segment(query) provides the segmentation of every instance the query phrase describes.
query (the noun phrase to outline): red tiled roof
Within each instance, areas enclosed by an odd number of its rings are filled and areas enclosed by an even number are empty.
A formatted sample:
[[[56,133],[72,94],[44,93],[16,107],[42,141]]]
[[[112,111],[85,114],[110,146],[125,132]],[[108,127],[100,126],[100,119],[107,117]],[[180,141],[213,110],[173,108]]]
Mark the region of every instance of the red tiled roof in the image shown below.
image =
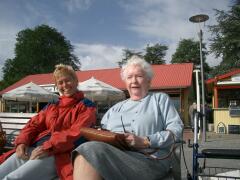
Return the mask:
[[[12,85],[8,87],[1,91],[0,90],[0,95],[2,95],[2,94],[18,87],[28,83],[31,82],[32,82],[38,85],[51,84],[55,83],[53,78],[52,73],[47,73],[49,74],[41,74],[29,75],[18,81]]]
[[[152,82],[151,89],[167,89],[186,88],[192,85],[192,81],[193,63],[183,63],[181,64],[154,65],[152,66],[154,71],[154,77]],[[116,68],[112,69],[91,70],[85,71],[77,71],[77,75],[80,82],[88,79],[94,77],[99,80],[111,85],[119,89],[125,90],[126,88],[124,83],[120,77],[120,68]],[[27,83],[32,82],[39,85],[54,84],[54,81],[51,73],[48,74],[41,74],[31,75],[27,76],[14,84],[5,89],[0,92],[2,94],[10,90],[18,87]]]
[[[154,74],[155,74],[154,78],[153,79],[151,88],[154,89],[165,89],[182,88],[186,88],[190,86],[191,86],[192,82],[193,64],[191,63],[184,63],[180,64],[176,64],[160,65],[153,65]]]
[[[120,74],[120,68],[116,68],[112,69],[101,69],[97,70],[79,71],[78,70],[77,75],[80,82],[84,81],[93,77],[95,78],[119,89],[126,89],[124,83],[121,79]]]

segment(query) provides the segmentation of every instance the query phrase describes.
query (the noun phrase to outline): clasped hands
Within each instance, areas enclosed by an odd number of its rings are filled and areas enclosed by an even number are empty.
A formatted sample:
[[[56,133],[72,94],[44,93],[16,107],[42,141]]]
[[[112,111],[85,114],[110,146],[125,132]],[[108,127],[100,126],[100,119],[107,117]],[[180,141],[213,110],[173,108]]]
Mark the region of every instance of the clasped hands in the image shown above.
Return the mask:
[[[48,152],[45,150],[43,150],[42,146],[39,146],[34,149],[31,153],[30,155],[28,152],[28,146],[24,144],[19,144],[16,149],[16,153],[17,157],[25,160],[31,159],[30,160],[40,159],[44,157],[48,156]]]
[[[125,133],[124,136],[125,134],[125,139],[129,146],[130,146],[137,149],[145,149],[150,147],[150,143],[147,137],[143,137],[137,136],[133,134],[129,133]]]

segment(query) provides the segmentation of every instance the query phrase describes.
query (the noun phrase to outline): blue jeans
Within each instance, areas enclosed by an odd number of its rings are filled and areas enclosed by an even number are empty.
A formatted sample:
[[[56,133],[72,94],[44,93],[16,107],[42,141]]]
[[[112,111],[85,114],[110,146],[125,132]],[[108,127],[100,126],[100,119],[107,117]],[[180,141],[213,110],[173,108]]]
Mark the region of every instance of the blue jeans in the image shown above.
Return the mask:
[[[57,177],[57,175],[54,156],[49,156],[41,159],[31,160],[25,160],[21,159],[16,156],[15,152],[13,155],[8,158],[5,162],[0,165],[0,179],[3,180],[51,180]],[[34,148],[32,147],[33,148],[29,148],[29,153],[31,153]]]

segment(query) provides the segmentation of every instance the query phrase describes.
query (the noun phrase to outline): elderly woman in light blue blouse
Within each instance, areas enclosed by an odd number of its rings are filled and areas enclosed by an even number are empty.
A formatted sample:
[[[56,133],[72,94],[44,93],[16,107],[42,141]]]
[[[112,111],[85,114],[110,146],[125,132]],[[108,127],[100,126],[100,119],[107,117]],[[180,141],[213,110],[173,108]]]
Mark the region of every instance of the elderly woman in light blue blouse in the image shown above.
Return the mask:
[[[121,76],[126,85],[130,98],[118,103],[109,109],[104,116],[101,122],[103,128],[107,129],[113,132],[120,132],[125,134],[125,139],[129,146],[132,147],[138,151],[123,151],[103,142],[88,142],[81,145],[73,152],[74,170],[74,179],[94,180],[98,180],[102,179],[107,180],[136,180],[149,180],[160,179],[166,175],[170,167],[170,158],[165,155],[171,148],[174,141],[180,140],[182,136],[183,124],[175,108],[168,95],[164,93],[151,93],[149,90],[153,76],[153,71],[150,64],[149,64],[143,59],[137,56],[132,56],[122,68],[121,72]],[[144,152],[152,151],[150,149],[158,149],[155,153],[150,155]],[[161,158],[165,156],[167,158]]]

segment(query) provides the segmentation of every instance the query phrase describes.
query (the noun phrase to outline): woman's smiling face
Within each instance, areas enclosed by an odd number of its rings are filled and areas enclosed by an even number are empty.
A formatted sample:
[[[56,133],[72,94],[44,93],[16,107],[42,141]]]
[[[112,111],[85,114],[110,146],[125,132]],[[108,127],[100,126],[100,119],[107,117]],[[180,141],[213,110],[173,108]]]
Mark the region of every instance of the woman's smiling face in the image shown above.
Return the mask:
[[[145,70],[144,72],[140,65],[130,65],[125,71],[125,81],[126,87],[132,100],[139,100],[143,98],[147,95],[150,86],[150,82],[151,82],[147,76],[146,75]]]
[[[69,97],[73,95],[77,90],[78,83],[74,78],[69,75],[63,75],[56,78],[56,84],[59,91],[61,95]]]

